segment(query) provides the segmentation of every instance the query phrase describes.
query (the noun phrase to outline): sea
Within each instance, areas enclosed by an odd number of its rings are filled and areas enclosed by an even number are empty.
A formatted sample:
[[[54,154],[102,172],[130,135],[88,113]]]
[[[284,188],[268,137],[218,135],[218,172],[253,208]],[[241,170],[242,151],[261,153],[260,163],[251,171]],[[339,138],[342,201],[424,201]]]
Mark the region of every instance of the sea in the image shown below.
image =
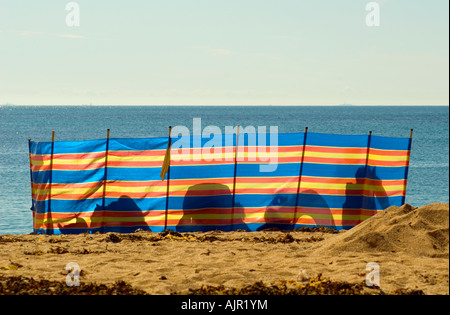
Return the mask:
[[[307,126],[309,132],[356,135],[365,135],[372,131],[373,135],[406,138],[410,136],[410,129],[414,130],[407,190],[406,202],[416,207],[436,202],[449,203],[449,106],[443,106],[19,106],[5,105],[0,107],[0,234],[27,234],[32,232],[31,191],[28,148],[28,139],[35,141],[51,141],[52,131],[55,131],[55,141],[89,140],[106,138],[108,128],[112,138],[134,138],[167,137],[169,126],[186,126],[192,133],[194,118],[201,118],[201,129],[211,125],[221,128],[224,133],[227,126],[264,126],[269,130],[270,126],[277,126],[279,133],[303,132]]]

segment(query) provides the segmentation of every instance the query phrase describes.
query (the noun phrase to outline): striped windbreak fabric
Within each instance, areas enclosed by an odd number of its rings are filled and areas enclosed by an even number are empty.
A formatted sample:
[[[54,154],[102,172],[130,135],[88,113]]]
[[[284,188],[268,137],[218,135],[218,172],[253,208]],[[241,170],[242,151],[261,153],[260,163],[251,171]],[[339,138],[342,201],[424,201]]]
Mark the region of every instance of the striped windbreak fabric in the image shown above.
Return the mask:
[[[271,228],[286,230],[303,227],[323,226],[338,229],[349,229],[382,210],[394,205],[401,206],[405,200],[408,169],[412,138],[392,138],[369,135],[337,135],[313,133],[277,134],[276,140],[268,134],[262,137],[250,134],[217,135],[213,138],[190,136],[172,138],[169,170],[164,181],[160,177],[168,142],[168,138],[124,139],[115,138],[85,141],[30,142],[30,165],[34,232],[49,234],[112,232],[130,233],[139,229],[159,232],[168,229],[183,232],[217,230],[227,231],[238,230],[256,231]]]

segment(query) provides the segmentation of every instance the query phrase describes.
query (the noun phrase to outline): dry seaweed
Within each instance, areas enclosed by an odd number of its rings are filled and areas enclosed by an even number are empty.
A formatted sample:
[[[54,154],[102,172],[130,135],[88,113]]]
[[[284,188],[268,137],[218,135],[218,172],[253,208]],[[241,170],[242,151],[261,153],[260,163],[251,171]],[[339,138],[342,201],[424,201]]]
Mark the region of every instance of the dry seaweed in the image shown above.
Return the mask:
[[[197,289],[189,289],[188,294],[191,295],[387,295],[384,291],[379,288],[373,288],[369,290],[363,283],[359,284],[355,284],[339,281],[332,281],[320,275],[311,279],[308,283],[304,283],[292,280],[283,281],[273,284],[266,284],[261,281],[239,288],[226,287],[222,285],[216,286],[205,285]],[[400,289],[393,292],[391,295],[423,295],[423,291],[417,290]],[[171,292],[174,295],[185,294],[181,292]]]
[[[122,240],[135,241],[142,241],[157,242],[167,240],[197,242],[213,242],[217,241],[221,242],[238,241],[246,242],[275,244],[279,243],[286,244],[297,242],[297,243],[304,242],[315,242],[325,240],[320,236],[312,236],[308,238],[302,238],[300,239],[293,237],[292,233],[288,232],[269,234],[261,236],[254,236],[250,233],[240,236],[238,235],[232,238],[227,238],[225,233],[223,238],[214,234],[221,234],[219,233],[211,232],[206,234],[191,232],[193,233],[182,233],[171,230],[167,230],[157,233],[150,233],[150,235],[130,234],[122,234],[118,235],[113,233],[107,235],[104,241],[108,242],[117,243],[121,242]],[[324,232],[321,228],[320,231]],[[312,232],[318,232],[316,231],[311,231]]]
[[[13,238],[11,238],[4,236],[0,235],[0,243],[6,243],[21,242],[21,240],[17,240]]]
[[[122,241],[122,238],[117,235],[113,233],[110,234],[109,233],[105,239],[106,242],[118,243]]]
[[[363,294],[363,286],[359,284],[352,284],[344,282],[334,282],[325,278],[321,274],[315,278],[311,279],[308,283],[301,283],[293,280],[283,281],[273,284],[266,284],[261,281],[239,288],[234,288],[226,287],[222,285],[218,286],[203,286],[198,289],[189,289],[189,295],[359,295]]]
[[[425,295],[423,291],[421,290],[402,289],[396,289],[393,294],[396,295]]]
[[[111,285],[90,283],[77,286],[70,287],[64,282],[44,280],[35,280],[31,278],[20,276],[8,277],[0,275],[0,295],[146,295],[146,292],[135,288],[123,281],[118,281]]]
[[[335,229],[322,226],[317,226],[319,227],[303,227],[292,230],[295,232],[319,232],[326,233],[335,234],[339,233],[339,231]]]

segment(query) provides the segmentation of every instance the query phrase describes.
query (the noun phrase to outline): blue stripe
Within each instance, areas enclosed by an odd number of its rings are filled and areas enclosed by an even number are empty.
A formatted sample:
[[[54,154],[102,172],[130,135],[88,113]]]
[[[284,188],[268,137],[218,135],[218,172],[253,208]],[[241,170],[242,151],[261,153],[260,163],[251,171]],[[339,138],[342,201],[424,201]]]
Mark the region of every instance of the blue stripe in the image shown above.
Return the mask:
[[[170,166],[170,172],[171,179],[191,179],[214,178],[233,178],[234,174],[234,164],[227,164],[223,165],[209,165],[187,166]]]
[[[303,169],[303,176],[318,177],[343,178],[362,178],[361,174],[364,174],[365,166],[357,165],[347,165],[325,164],[319,164],[305,163]],[[371,174],[370,178],[373,179],[379,178],[385,180],[399,180],[404,179],[405,167],[380,167],[371,167],[372,171],[369,173]]]
[[[161,172],[161,168],[154,167],[152,168],[120,168],[108,167],[108,180],[127,181],[147,181],[162,180],[159,176]],[[172,173],[172,168],[171,171]]]
[[[408,150],[409,148],[410,139],[408,138],[391,138],[376,136],[372,136],[371,144],[371,148],[377,149],[392,150]]]
[[[367,148],[368,139],[368,135],[340,135],[328,134],[312,133],[308,133],[306,143],[308,145],[320,146],[333,147],[350,147],[363,148]]]
[[[338,209],[343,208],[352,209],[383,210],[390,206],[394,205],[401,206],[402,196],[388,197],[345,196],[337,195],[320,195],[311,190],[309,194],[300,193],[298,207],[307,207],[329,209]],[[279,194],[275,195],[259,194],[236,194],[236,208],[243,207],[295,207],[296,194]],[[169,199],[169,205],[171,210],[194,209],[212,207],[231,207],[231,200],[232,194],[224,196],[206,197],[199,197],[171,196]]]
[[[102,152],[106,150],[106,138],[101,140],[75,141],[68,141],[54,142],[54,154],[62,154],[85,153]],[[51,142],[31,142],[31,154],[51,154]]]
[[[131,139],[125,139],[113,138],[110,139],[109,150],[112,151],[135,151],[158,150],[165,150],[167,147],[167,138],[153,138]]]

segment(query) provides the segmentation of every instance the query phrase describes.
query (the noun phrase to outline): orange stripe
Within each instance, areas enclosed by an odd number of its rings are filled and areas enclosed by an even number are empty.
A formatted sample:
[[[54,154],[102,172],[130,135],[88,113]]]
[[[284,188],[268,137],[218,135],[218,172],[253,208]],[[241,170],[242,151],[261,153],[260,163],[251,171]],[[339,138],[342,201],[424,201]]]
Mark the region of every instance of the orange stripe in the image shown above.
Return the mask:
[[[409,155],[410,151],[408,150],[386,150],[370,148],[370,154],[377,155],[389,156],[406,157]]]

